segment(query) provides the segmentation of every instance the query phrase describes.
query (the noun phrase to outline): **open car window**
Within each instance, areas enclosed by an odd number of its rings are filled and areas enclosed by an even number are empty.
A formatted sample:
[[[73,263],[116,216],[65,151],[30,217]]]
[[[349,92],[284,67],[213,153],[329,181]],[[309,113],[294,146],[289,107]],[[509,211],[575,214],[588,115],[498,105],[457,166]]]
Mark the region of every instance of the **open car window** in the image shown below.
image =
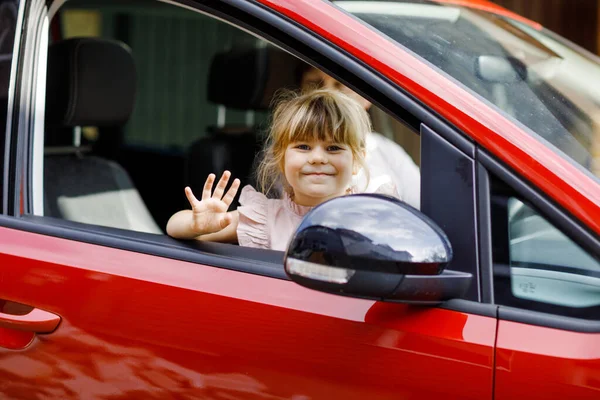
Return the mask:
[[[34,197],[43,201],[43,211],[36,214],[82,224],[164,235],[166,223],[172,214],[189,206],[183,190],[187,185],[200,194],[207,175],[229,170],[245,184],[255,185],[254,173],[270,118],[270,104],[280,88],[295,89],[299,88],[298,71],[303,62],[271,44],[210,16],[162,3],[69,1],[61,8],[50,25],[57,28],[49,43],[43,155],[44,186],[34,188]],[[415,172],[417,186],[410,188],[418,208],[419,137],[413,130],[379,109],[372,107],[370,114],[378,138],[387,146],[396,142]],[[76,47],[85,69],[78,70],[66,63]],[[72,76],[77,76],[76,86],[70,86]],[[217,247],[204,246],[209,252]],[[77,91],[77,99],[71,97]]]

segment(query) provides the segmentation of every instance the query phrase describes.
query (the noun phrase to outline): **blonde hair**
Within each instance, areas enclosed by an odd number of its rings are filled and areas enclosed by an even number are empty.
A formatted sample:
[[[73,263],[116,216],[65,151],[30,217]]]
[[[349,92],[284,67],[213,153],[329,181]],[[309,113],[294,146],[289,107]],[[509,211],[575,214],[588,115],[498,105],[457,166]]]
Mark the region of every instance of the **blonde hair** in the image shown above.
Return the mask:
[[[325,141],[342,144],[348,146],[352,153],[354,162],[364,169],[368,179],[368,170],[365,163],[364,156],[366,148],[365,143],[366,134],[371,131],[370,119],[364,108],[356,101],[350,97],[338,91],[329,89],[320,89],[303,92],[285,90],[279,93],[276,97],[268,138],[263,151],[262,160],[257,170],[257,181],[259,189],[267,195],[277,184],[281,184],[288,194],[293,195],[292,190],[285,177],[284,172],[285,152],[290,143],[296,142]]]

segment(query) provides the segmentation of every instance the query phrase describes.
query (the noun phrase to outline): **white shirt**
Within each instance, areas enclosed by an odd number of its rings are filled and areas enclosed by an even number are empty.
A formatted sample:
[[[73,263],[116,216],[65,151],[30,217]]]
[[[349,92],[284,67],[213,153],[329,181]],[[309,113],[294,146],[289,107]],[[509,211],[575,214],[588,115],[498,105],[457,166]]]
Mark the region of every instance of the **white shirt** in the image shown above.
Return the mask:
[[[369,170],[369,183],[366,187],[366,192],[372,193],[382,186],[390,183],[394,185],[401,200],[418,209],[420,208],[420,171],[412,159],[403,148],[391,140],[376,132],[371,132],[366,135],[366,163]],[[357,174],[355,185],[360,188],[365,187],[366,181],[366,174],[362,171]]]

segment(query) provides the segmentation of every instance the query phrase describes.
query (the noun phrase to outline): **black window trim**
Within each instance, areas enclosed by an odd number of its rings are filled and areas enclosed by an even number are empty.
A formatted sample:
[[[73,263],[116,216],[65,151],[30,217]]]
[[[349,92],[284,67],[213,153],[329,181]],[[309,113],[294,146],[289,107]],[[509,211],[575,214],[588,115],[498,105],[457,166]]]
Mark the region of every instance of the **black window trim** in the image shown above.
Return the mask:
[[[490,188],[489,177],[487,171],[480,162],[476,162],[475,184],[476,186],[476,200],[475,200],[478,225],[479,240],[478,241],[480,277],[481,299],[484,303],[494,304],[493,275],[492,242],[491,219]],[[476,154],[479,155],[479,150],[476,150]]]
[[[37,57],[43,19],[47,14],[47,8],[44,0],[20,0],[28,4],[24,11],[22,29],[20,33],[20,40],[18,66],[12,95],[14,95],[11,113],[12,122],[11,127],[9,144],[6,148],[5,161],[8,173],[4,178],[9,182],[8,195],[3,197],[8,199],[3,207],[3,212],[8,215],[18,216],[22,210],[29,213],[32,208],[30,190],[20,190],[21,187],[31,188],[33,174],[31,165],[33,150],[31,144],[33,137],[32,128],[35,124],[37,115],[33,112],[36,93],[34,89],[37,68],[39,68],[39,61]]]
[[[22,94],[21,87],[17,82],[22,82],[22,77],[27,75],[23,61],[26,48],[26,34],[28,27],[28,16],[33,3],[26,0],[19,0],[19,5],[16,25],[8,91],[7,120],[4,133],[5,137],[3,153],[2,183],[0,188],[2,191],[0,210],[1,214],[16,215],[19,205],[19,192],[16,179],[11,179],[11,177],[20,175],[19,162],[14,162],[19,159],[19,137],[18,133],[20,114],[14,111],[18,110]]]
[[[491,198],[489,177],[490,172],[506,183],[521,196],[540,210],[549,221],[593,256],[600,259],[600,240],[571,216],[557,205],[550,201],[547,196],[529,184],[484,150],[478,147],[476,151],[478,164],[478,200],[480,228],[480,265],[482,276],[486,276],[482,283],[482,292],[490,304],[494,304],[493,285],[493,270],[490,202]],[[498,305],[498,319],[570,331],[589,333],[600,333],[600,321],[580,319],[561,315],[550,314],[537,311]]]
[[[475,176],[476,164],[474,158],[459,149],[425,124],[421,124],[421,160],[426,163],[421,165],[421,211],[439,225],[448,236],[453,246],[453,259],[447,268],[473,274],[474,280],[463,298],[474,301],[481,301],[480,271],[479,267],[477,209],[475,190]],[[455,190],[453,196],[447,196],[451,189]],[[473,144],[469,153],[475,153],[475,148]],[[456,220],[464,222],[456,225]]]
[[[584,333],[600,333],[600,321],[586,320],[563,316],[538,312],[505,306],[498,306],[498,316],[499,320],[521,323],[569,331]]]

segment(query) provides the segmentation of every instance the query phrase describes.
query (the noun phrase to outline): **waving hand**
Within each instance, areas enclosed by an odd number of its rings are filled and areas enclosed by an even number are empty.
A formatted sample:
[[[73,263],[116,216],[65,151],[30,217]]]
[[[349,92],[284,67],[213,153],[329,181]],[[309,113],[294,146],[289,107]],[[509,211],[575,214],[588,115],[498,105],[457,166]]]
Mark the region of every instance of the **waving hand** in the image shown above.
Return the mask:
[[[214,174],[210,174],[205,183],[200,201],[194,195],[190,187],[185,187],[185,194],[192,208],[192,230],[201,234],[207,234],[217,232],[228,226],[232,221],[232,217],[227,211],[239,188],[240,183],[239,179],[235,179],[227,192],[225,192],[231,173],[225,170],[216,187],[212,192],[213,185],[216,178]]]

